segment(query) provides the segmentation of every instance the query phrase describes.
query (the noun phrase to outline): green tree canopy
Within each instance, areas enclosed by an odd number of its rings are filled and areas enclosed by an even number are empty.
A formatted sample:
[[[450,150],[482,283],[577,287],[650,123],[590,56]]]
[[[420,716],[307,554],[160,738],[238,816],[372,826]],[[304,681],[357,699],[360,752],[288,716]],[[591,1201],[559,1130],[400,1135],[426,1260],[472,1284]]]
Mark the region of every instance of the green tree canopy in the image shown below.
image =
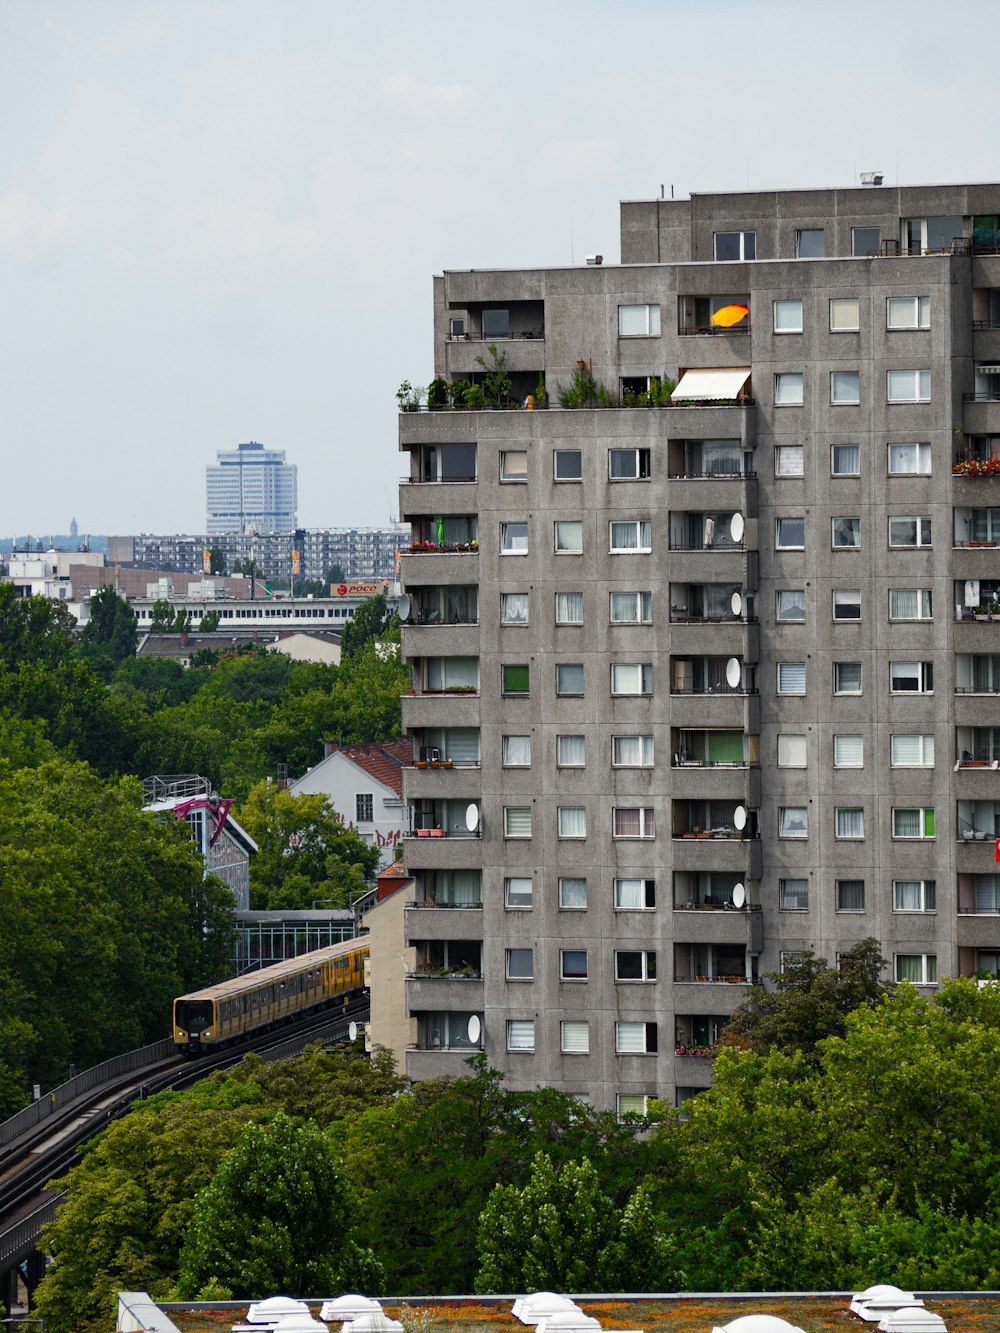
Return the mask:
[[[23,664],[30,663],[52,666],[68,661],[73,652],[72,632],[74,624],[73,617],[62,603],[40,596],[18,597],[13,583],[0,581],[0,666],[11,672]]]
[[[267,780],[255,784],[239,811],[240,821],[257,843],[260,850],[251,863],[251,905],[256,908],[307,908],[320,900],[342,907],[372,882],[379,863],[379,851],[346,827],[326,797],[320,794],[295,795]]]
[[[370,640],[381,638],[389,627],[394,615],[388,609],[385,591],[364,601],[356,610],[353,616],[344,626],[341,637],[342,660],[348,660],[355,656]]]
[[[208,1186],[195,1199],[192,1221],[184,1242],[178,1286],[182,1298],[191,1298],[210,1282],[222,1284],[238,1297],[253,1297],[263,1291],[324,1292],[353,1288],[380,1290],[380,1270],[372,1250],[361,1247],[354,1237],[356,1208],[329,1141],[313,1122],[297,1122],[279,1110],[267,1125],[247,1124],[234,1148],[224,1158]]]

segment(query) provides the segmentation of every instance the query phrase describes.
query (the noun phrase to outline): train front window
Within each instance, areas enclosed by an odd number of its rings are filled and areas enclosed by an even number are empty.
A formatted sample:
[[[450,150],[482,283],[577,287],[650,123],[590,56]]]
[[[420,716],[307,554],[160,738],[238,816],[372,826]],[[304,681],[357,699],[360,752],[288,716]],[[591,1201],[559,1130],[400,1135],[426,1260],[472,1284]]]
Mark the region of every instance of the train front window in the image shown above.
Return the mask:
[[[195,1034],[211,1027],[213,1019],[212,1001],[179,1000],[176,1005],[176,1021],[178,1026],[191,1034]]]

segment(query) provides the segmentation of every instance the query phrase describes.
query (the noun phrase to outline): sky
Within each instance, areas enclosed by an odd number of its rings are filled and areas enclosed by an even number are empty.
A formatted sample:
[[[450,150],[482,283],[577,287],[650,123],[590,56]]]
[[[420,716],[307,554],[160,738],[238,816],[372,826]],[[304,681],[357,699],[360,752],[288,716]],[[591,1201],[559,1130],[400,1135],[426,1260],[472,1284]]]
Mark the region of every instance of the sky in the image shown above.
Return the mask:
[[[937,1],[837,0],[821,7],[796,0],[549,0],[448,3],[418,0],[0,0],[0,534],[67,532],[74,515],[83,533],[204,531],[205,471],[218,449],[257,439],[298,465],[300,524],[311,527],[384,526],[398,511],[396,388],[404,379],[424,386],[432,376],[432,275],[445,269],[569,265],[596,251],[618,262],[618,200],[705,191],[854,185],[861,170],[883,170],[887,185],[1000,179],[992,138],[994,83],[972,57],[977,35],[995,30],[995,5],[973,0],[961,7],[961,31]]]

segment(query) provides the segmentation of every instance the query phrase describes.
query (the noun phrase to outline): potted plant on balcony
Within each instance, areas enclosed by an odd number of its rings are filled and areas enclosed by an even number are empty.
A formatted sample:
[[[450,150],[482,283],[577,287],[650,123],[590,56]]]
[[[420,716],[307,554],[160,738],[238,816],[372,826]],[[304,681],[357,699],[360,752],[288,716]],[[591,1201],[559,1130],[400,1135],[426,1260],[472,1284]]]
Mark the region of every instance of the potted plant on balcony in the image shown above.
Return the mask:
[[[404,380],[397,390],[395,394],[400,411],[409,412],[418,411],[425,392],[423,388],[413,386],[408,380]]]
[[[429,384],[427,388],[427,406],[430,411],[446,410],[449,406],[449,395],[447,381],[440,377],[435,377]]]

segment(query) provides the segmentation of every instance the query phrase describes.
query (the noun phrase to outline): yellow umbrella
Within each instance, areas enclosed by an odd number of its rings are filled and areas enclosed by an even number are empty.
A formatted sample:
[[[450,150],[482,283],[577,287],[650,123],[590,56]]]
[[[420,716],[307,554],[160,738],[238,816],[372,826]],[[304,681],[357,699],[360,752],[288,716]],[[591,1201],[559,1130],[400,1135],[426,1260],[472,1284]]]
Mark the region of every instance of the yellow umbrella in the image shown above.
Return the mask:
[[[732,304],[721,308],[711,316],[711,324],[720,327],[729,327],[737,324],[749,315],[749,307],[742,304]]]

